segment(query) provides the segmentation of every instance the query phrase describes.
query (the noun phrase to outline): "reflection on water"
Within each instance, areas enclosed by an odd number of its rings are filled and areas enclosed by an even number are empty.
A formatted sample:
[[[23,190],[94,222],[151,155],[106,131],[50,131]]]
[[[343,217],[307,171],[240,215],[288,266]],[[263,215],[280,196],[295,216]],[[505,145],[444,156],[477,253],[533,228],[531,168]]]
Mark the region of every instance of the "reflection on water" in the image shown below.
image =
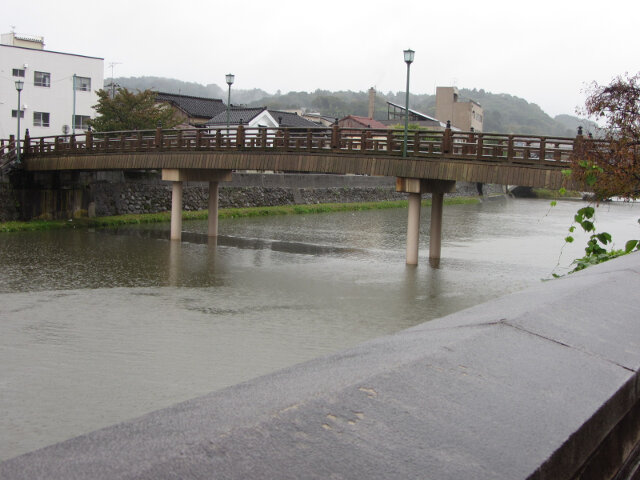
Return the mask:
[[[220,237],[212,239],[206,235],[207,222],[185,222],[183,242],[168,241],[168,225],[89,231],[61,231],[7,234],[0,237],[0,412],[0,460],[293,364],[427,321],[547,279],[557,263],[567,228],[579,204],[565,202],[550,210],[547,201],[511,201],[444,207],[442,258],[438,266],[428,262],[428,208],[423,211],[419,267],[405,267],[406,210],[392,210],[225,220],[220,220]],[[637,206],[618,204],[599,207],[599,225],[623,245],[626,239],[639,236]],[[560,273],[580,254],[585,239],[579,239],[562,253]]]

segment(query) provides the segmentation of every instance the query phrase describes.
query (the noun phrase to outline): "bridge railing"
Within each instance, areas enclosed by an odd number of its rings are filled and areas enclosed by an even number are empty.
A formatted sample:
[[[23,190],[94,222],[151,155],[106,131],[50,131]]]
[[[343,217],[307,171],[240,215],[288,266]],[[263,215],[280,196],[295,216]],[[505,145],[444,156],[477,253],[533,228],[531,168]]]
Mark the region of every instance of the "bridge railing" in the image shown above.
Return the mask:
[[[332,127],[328,128],[321,127],[304,129],[289,128],[246,127],[242,126],[197,129],[147,130],[111,132],[86,132],[75,135],[61,135],[33,138],[26,135],[24,141],[24,157],[36,156],[130,152],[206,150],[204,151],[231,150],[268,151],[353,154],[402,156],[404,131],[395,129],[361,129]],[[510,163],[528,165],[558,166],[569,161],[576,141],[598,143],[597,139],[585,139],[580,135],[575,138],[468,132],[459,132],[448,128],[443,131],[410,131],[407,140],[407,156],[415,158],[442,158],[486,162]],[[0,148],[7,149],[3,140]]]

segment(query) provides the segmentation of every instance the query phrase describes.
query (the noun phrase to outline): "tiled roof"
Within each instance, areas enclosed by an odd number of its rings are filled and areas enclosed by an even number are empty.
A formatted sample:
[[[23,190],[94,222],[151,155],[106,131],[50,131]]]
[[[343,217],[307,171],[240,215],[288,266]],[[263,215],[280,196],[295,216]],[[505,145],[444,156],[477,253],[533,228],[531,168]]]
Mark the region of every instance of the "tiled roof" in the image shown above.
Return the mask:
[[[266,109],[263,107],[253,108],[235,107],[231,107],[229,113],[229,121],[230,125],[239,125],[241,120],[244,125],[248,123],[259,114]],[[226,125],[227,117],[226,118],[227,113],[226,108],[206,122],[207,125]]]
[[[229,125],[239,125],[241,120],[243,124],[248,124],[259,114],[266,110],[280,126],[284,127],[305,128],[312,128],[320,126],[316,123],[305,119],[294,113],[272,110],[263,107],[253,108],[231,107],[229,114]],[[206,122],[207,125],[226,125],[226,109]]]
[[[156,100],[167,102],[177,107],[186,113],[189,117],[210,118],[215,116],[222,111],[225,111],[226,107],[222,100],[218,99],[181,95],[162,92],[156,94]]]
[[[308,120],[295,113],[273,110],[269,109],[268,111],[274,119],[278,122],[279,126],[284,127],[307,128],[312,128],[320,126],[318,123]]]
[[[377,120],[366,117],[351,115],[347,116],[340,120],[352,119],[361,124],[365,128],[383,129],[387,129],[387,125],[384,124]]]

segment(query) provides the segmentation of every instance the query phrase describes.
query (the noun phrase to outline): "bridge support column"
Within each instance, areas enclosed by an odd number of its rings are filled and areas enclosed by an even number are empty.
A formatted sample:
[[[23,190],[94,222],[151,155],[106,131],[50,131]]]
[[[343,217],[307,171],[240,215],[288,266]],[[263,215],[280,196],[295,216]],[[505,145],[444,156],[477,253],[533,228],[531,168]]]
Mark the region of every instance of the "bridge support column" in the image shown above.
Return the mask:
[[[407,241],[406,239],[406,265],[418,265],[419,240],[421,201],[422,195],[419,193],[409,193],[408,206]]]
[[[431,218],[430,223],[430,232],[429,255],[430,260],[439,260],[441,255],[441,245],[442,223],[443,203],[444,193],[434,192],[432,195]]]
[[[218,213],[219,191],[219,183],[216,181],[209,181],[208,219],[208,237],[217,237],[218,233]]]
[[[182,206],[183,186],[183,182],[179,181],[174,181],[172,184],[172,197],[171,220],[171,227],[170,240],[181,240],[182,220]]]
[[[418,265],[419,228],[421,197],[423,193],[432,193],[432,200],[430,235],[430,248],[429,259],[436,260],[440,259],[443,203],[444,193],[449,193],[455,191],[455,181],[451,180],[419,179],[413,178],[396,177],[396,191],[409,193],[409,204],[407,234],[407,244],[406,261],[407,265]]]
[[[190,181],[209,182],[209,236],[217,236],[218,224],[218,185],[220,181],[231,181],[231,170],[198,169],[162,169],[162,180],[173,182],[172,195],[171,228],[171,240],[181,240],[182,218],[182,186],[184,181]]]

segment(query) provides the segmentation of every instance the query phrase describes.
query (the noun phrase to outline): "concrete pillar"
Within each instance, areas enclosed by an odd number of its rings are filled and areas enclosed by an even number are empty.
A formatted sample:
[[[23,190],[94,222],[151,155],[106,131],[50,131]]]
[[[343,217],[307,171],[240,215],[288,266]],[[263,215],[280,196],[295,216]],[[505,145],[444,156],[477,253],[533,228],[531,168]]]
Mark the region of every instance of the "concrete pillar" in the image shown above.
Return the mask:
[[[440,259],[441,255],[442,216],[443,212],[443,201],[444,193],[432,193],[431,219],[430,224],[430,234],[429,257],[430,259],[435,260]]]
[[[408,213],[406,259],[406,265],[418,265],[418,250],[419,236],[420,220],[421,198],[421,193],[409,193],[408,206]]]
[[[172,181],[172,198],[171,221],[171,233],[170,240],[181,240],[182,220],[182,207],[183,185],[183,181]]]
[[[219,188],[219,183],[216,181],[209,181],[208,219],[208,237],[217,237],[218,233],[218,210]]]

